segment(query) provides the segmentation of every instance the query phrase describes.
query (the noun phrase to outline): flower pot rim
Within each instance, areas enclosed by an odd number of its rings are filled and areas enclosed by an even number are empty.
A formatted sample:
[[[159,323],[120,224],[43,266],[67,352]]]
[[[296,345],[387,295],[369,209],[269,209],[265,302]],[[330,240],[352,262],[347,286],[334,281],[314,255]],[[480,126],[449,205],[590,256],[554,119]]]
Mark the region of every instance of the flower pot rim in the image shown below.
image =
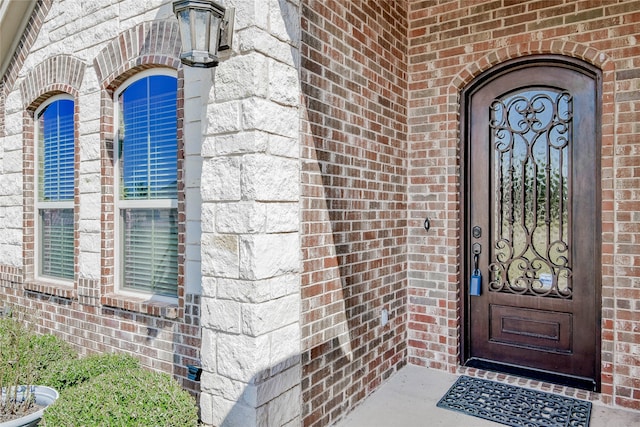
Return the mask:
[[[46,386],[37,385],[33,386],[19,386],[22,387],[32,387],[32,393],[35,395],[37,404],[43,406],[43,408],[37,411],[18,418],[0,423],[0,427],[25,427],[36,426],[39,421],[42,417],[45,409],[55,401],[59,397],[59,393],[53,388]]]

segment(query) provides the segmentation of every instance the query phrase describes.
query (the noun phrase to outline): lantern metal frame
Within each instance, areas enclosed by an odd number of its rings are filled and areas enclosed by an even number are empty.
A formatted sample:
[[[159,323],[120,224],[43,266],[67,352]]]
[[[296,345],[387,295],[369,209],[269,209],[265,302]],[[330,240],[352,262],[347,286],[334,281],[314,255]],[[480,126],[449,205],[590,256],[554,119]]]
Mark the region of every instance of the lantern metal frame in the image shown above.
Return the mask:
[[[183,64],[194,67],[207,68],[216,67],[219,63],[218,52],[231,49],[234,20],[235,8],[227,8],[213,0],[178,0],[173,2],[173,10],[179,22],[179,26],[182,42],[182,51],[180,58]]]

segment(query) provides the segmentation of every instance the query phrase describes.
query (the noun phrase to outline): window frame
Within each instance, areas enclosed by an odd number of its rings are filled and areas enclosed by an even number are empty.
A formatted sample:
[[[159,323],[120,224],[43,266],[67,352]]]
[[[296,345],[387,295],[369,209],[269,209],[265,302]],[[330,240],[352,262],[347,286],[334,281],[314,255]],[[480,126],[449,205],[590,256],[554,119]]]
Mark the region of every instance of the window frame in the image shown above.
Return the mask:
[[[34,154],[34,167],[33,171],[34,181],[34,186],[33,209],[35,230],[34,231],[34,249],[33,253],[34,259],[34,280],[38,282],[46,282],[56,285],[70,287],[74,286],[76,275],[75,256],[77,241],[75,234],[76,228],[75,191],[77,187],[76,177],[77,167],[76,161],[77,141],[76,128],[77,124],[76,115],[76,100],[71,94],[63,93],[48,97],[34,112],[33,128],[34,142],[33,146]],[[40,115],[50,106],[54,103],[61,100],[65,100],[73,102],[73,134],[74,138],[73,147],[73,176],[74,196],[69,200],[64,201],[46,202],[40,200],[41,183],[40,182],[40,156],[43,155],[40,145],[40,133],[41,133],[39,121]],[[73,278],[67,279],[43,274],[42,238],[43,226],[40,211],[47,209],[71,209],[74,215],[73,244],[74,271]]]
[[[114,229],[114,289],[116,294],[138,298],[143,297],[149,300],[168,303],[175,303],[179,300],[180,288],[179,272],[176,284],[176,296],[163,295],[124,287],[124,267],[123,256],[125,239],[124,234],[124,217],[121,213],[126,209],[174,209],[176,213],[177,243],[176,251],[177,257],[176,262],[179,263],[180,255],[180,247],[179,238],[180,234],[179,215],[179,199],[180,185],[179,162],[180,140],[178,105],[180,92],[179,85],[179,77],[177,71],[171,68],[155,68],[144,70],[123,81],[112,95],[114,124],[113,129],[113,161]],[[120,118],[119,96],[133,84],[139,81],[152,76],[168,76],[176,79],[176,140],[177,144],[176,151],[176,169],[178,186],[175,198],[171,199],[125,200],[121,199],[120,146],[119,148]]]

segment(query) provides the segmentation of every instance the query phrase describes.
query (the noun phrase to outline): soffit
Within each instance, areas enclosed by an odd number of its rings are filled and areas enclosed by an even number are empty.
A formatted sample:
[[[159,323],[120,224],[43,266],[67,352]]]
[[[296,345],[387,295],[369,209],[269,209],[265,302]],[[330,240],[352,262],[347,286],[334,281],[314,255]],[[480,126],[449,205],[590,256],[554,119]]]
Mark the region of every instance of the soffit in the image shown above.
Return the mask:
[[[36,0],[0,0],[0,79],[3,77],[25,28],[31,14],[36,4]]]

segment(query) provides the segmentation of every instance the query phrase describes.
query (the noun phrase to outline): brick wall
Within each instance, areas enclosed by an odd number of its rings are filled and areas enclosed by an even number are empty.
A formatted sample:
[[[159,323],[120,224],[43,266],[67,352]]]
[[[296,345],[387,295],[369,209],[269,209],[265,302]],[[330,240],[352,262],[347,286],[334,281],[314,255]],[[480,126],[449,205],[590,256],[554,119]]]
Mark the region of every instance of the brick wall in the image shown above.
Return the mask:
[[[410,163],[409,190],[409,269],[412,275],[409,284],[409,362],[455,372],[459,357],[459,252],[461,227],[459,194],[458,97],[460,89],[482,71],[510,58],[537,53],[554,53],[580,58],[603,69],[602,171],[602,400],[607,403],[640,409],[640,386],[638,382],[640,355],[640,290],[638,244],[640,240],[638,190],[640,111],[640,1],[532,1],[508,0],[488,1],[455,1],[409,2],[408,74],[410,83],[408,93]],[[421,225],[425,211],[432,217],[432,231],[426,235]]]
[[[302,160],[302,184],[303,188],[302,229],[303,272],[302,281],[303,414],[305,427],[327,425],[340,417],[406,362],[406,242],[407,142],[406,107],[407,91],[406,56],[407,12],[405,2],[341,1],[312,1],[302,2],[301,82],[303,95]],[[382,309],[389,310],[389,324],[381,326]]]
[[[197,363],[200,356],[200,329],[199,325],[200,295],[187,295],[184,308],[185,314],[184,319],[169,319],[137,312],[133,312],[113,307],[86,305],[79,303],[77,299],[53,295],[40,291],[33,291],[24,288],[23,271],[18,268],[0,265],[0,308],[15,306],[26,307],[37,322],[36,331],[40,333],[52,333],[73,345],[80,354],[107,353],[127,353],[133,355],[146,367],[171,374],[180,381],[183,386],[194,393],[200,393],[200,384],[189,379],[186,365]]]
[[[638,189],[638,117],[640,2],[480,0],[407,3],[406,17],[402,2],[302,2],[302,85],[306,112],[303,122],[303,255],[305,266],[302,286],[303,312],[304,413],[306,425],[321,425],[329,423],[378,385],[367,377],[367,360],[375,360],[379,354],[378,313],[385,303],[380,304],[379,274],[367,275],[371,267],[401,265],[408,281],[408,362],[454,372],[458,370],[460,338],[460,258],[461,233],[459,123],[459,92],[482,71],[506,60],[530,54],[549,53],[576,57],[593,64],[603,71],[601,178],[602,251],[602,400],[606,403],[635,408],[640,406],[638,384],[639,320],[635,312],[639,307],[637,246],[640,229],[634,225],[638,218],[636,196]],[[368,220],[405,215],[395,210],[383,213],[382,209],[397,209],[407,202],[407,234],[397,239],[397,263],[374,251],[384,236],[369,242],[365,230]],[[383,201],[387,194],[372,156],[393,161],[403,159],[397,173],[407,172],[407,180],[390,190],[398,204],[371,203],[372,197]],[[381,157],[380,133],[388,135],[378,121],[385,101],[394,114],[383,114],[386,121],[394,117],[403,131],[395,134],[397,151]],[[432,229],[427,234],[422,226],[426,216],[430,218]],[[339,379],[353,374],[353,384],[345,385]],[[382,360],[387,360],[402,353],[388,353]],[[401,299],[397,313],[404,316]],[[388,91],[396,86],[403,89],[399,92]],[[406,252],[400,247],[406,238]],[[385,233],[394,233],[392,225]]]
[[[127,78],[144,69],[152,67],[179,68],[177,22],[156,20],[157,9],[140,10],[136,2],[119,2],[97,9],[69,10],[67,2],[38,1],[25,33],[0,86],[0,160],[2,164],[0,210],[0,308],[15,305],[28,307],[36,319],[38,332],[54,333],[76,346],[80,353],[126,352],[134,355],[147,367],[172,374],[194,393],[200,392],[200,384],[188,379],[186,364],[199,363],[201,342],[200,317],[200,255],[187,255],[185,241],[199,241],[199,219],[186,216],[186,181],[192,185],[200,179],[183,168],[182,126],[179,132],[178,175],[181,184],[178,204],[180,237],[179,246],[180,265],[177,304],[165,304],[113,294],[114,256],[112,227],[113,223],[112,122],[113,90]],[[65,284],[35,278],[34,147],[34,110],[50,97],[61,92],[72,96],[75,102],[75,150],[74,237],[75,281]],[[183,71],[178,72],[178,116],[181,124],[184,114]],[[188,125],[200,129],[201,93],[188,98],[196,104],[195,119]],[[200,142],[194,139],[188,151],[199,154]],[[128,29],[119,33],[113,17],[120,12],[118,24]],[[184,266],[189,262],[196,265],[187,278]],[[198,197],[190,201],[191,210],[199,211]],[[190,234],[185,231],[190,220],[192,224]]]

